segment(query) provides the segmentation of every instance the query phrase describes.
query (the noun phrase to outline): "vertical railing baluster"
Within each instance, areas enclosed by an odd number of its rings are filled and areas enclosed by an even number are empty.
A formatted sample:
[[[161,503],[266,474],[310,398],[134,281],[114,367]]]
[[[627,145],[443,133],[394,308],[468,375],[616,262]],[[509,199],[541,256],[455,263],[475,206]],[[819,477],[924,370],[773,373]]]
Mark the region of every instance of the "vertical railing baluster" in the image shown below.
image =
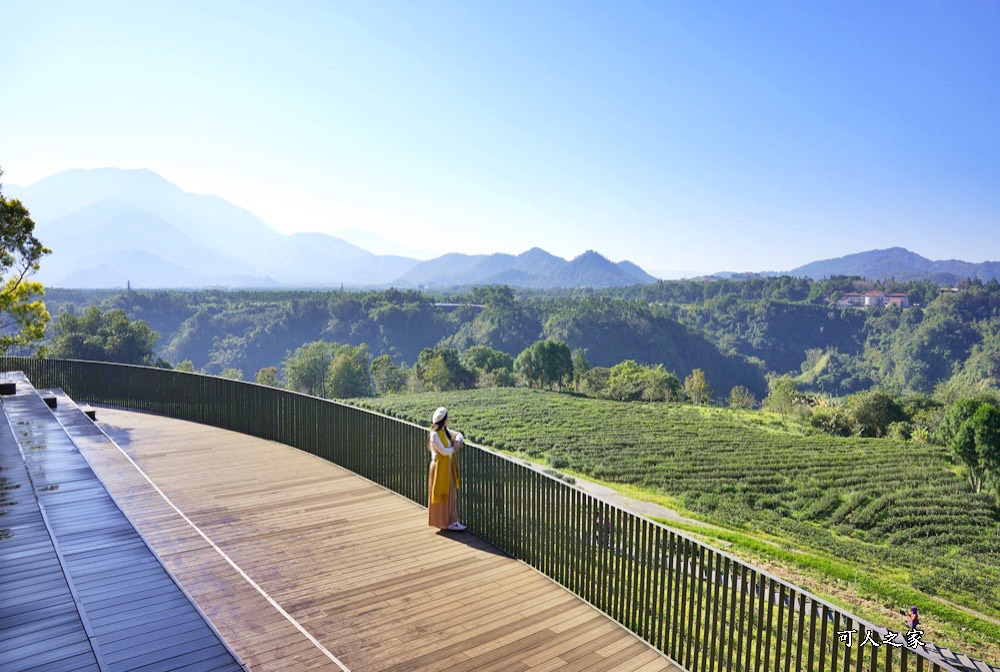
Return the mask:
[[[661,651],[670,652],[668,639],[673,620],[671,616],[672,606],[675,600],[672,591],[674,587],[673,574],[673,568],[677,553],[675,541],[677,536],[672,532],[668,530],[661,533],[661,540],[664,550],[664,556],[661,562],[663,568],[661,581],[666,581],[665,591],[663,590],[658,613],[661,620],[658,635],[658,647]]]
[[[655,623],[657,596],[659,592],[656,588],[656,580],[658,576],[657,551],[655,540],[655,533],[656,527],[649,523],[646,519],[642,519],[642,539],[641,543],[643,563],[643,583],[642,620],[641,633],[644,639],[651,644],[655,642]]]
[[[688,540],[674,533],[675,547],[676,551],[672,570],[674,586],[672,609],[672,618],[670,644],[670,656],[682,664],[683,659],[683,641],[679,638],[683,628],[683,620],[685,616],[683,609],[685,602],[687,582],[687,560]]]
[[[831,652],[831,659],[830,672],[837,672],[838,647],[840,627],[839,623],[840,619],[840,613],[834,610],[833,615],[833,631],[831,634],[831,643],[832,647]],[[823,661],[821,658],[821,672],[823,672]]]
[[[675,634],[675,659],[683,666],[689,664],[686,653],[688,638],[688,629],[686,625],[686,621],[689,609],[688,590],[691,579],[691,554],[692,544],[685,536],[683,544],[682,566],[678,567],[679,577],[682,581],[681,598],[676,605],[677,613],[675,614],[677,622]]]
[[[745,639],[746,645],[744,665],[744,670],[750,670],[750,664],[753,645],[757,638],[753,625],[754,604],[756,595],[757,575],[756,570],[750,569],[747,586],[748,601],[747,620],[745,625],[746,629],[746,635]]]
[[[709,637],[709,633],[711,629],[711,608],[713,600],[714,566],[716,555],[712,550],[705,550],[706,566],[699,575],[702,579],[702,585],[699,591],[698,620],[697,630],[699,643],[695,669],[699,671],[705,669],[711,643]],[[702,593],[704,593],[704,611],[702,607]]]
[[[796,662],[795,671],[802,670],[801,666],[803,647],[805,633],[804,632],[806,610],[805,609],[806,598],[804,593],[799,593],[799,604],[798,608],[799,614],[798,632],[796,650]],[[786,667],[786,672],[788,668]]]
[[[740,666],[743,659],[743,650],[748,640],[748,635],[749,629],[745,617],[745,609],[748,593],[752,596],[752,592],[748,591],[747,576],[748,570],[747,566],[741,563],[739,569],[739,577],[737,581],[737,589],[739,592],[739,616],[734,622],[737,629],[737,636],[735,656],[736,668],[732,665],[733,657],[733,653],[731,649],[730,654],[730,659],[727,665],[727,672],[733,669],[745,670],[747,665]]]
[[[858,641],[859,639],[855,669],[858,672],[863,672],[864,646],[859,642],[863,641],[867,632],[865,625],[859,622],[858,625]]]
[[[666,621],[667,588],[669,573],[669,567],[666,563],[669,556],[667,548],[667,533],[662,526],[657,525],[652,528],[654,539],[652,543],[654,551],[652,557],[654,576],[653,584],[656,597],[652,607],[651,642],[656,649],[663,651],[664,647],[663,634]]]
[[[844,647],[843,665],[842,668],[843,672],[849,672],[850,667],[852,647]],[[851,628],[852,622],[850,618],[845,618],[844,630],[850,630]],[[857,645],[858,641],[856,638],[852,644]]]
[[[721,598],[719,602],[719,616],[717,638],[716,643],[717,649],[713,654],[713,658],[710,670],[722,670],[725,666],[727,649],[731,646],[733,629],[732,618],[732,610],[735,605],[735,581],[731,579],[731,573],[734,568],[729,557],[725,557],[723,561],[723,568],[721,576]],[[715,663],[715,652],[718,656],[718,664]]]
[[[775,629],[776,638],[775,647],[775,664],[774,668],[776,672],[780,672],[781,668],[782,654],[781,656],[782,647],[784,604],[786,597],[786,587],[782,582],[779,587],[777,621],[777,625]]]
[[[634,632],[638,629],[635,624],[636,600],[636,590],[639,586],[637,571],[638,565],[636,556],[637,546],[635,534],[636,530],[637,517],[633,515],[623,515],[623,526],[625,533],[624,547],[621,552],[624,569],[622,574],[623,580],[623,587],[622,591],[623,601],[622,622]]]
[[[764,576],[760,574],[759,579],[760,594],[758,604],[758,620],[756,625],[758,630],[757,640],[755,648],[755,670],[760,670],[761,664],[761,654],[765,647],[769,647],[770,641],[770,632],[771,604],[767,609],[767,622],[764,621],[765,603],[770,603],[768,588],[765,582]]]

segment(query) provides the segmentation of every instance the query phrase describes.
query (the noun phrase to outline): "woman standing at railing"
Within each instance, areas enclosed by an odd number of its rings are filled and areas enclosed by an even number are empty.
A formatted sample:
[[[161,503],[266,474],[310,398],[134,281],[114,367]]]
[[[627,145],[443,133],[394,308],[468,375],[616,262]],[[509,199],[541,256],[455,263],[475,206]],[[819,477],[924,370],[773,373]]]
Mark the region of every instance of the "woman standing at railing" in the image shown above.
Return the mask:
[[[437,528],[458,531],[467,529],[459,520],[457,506],[457,493],[460,483],[457,465],[457,453],[464,445],[464,436],[460,433],[453,433],[447,427],[449,423],[447,408],[439,407],[432,416],[432,424],[428,440],[428,447],[432,454],[432,460],[430,465],[428,489],[429,495],[429,525]]]

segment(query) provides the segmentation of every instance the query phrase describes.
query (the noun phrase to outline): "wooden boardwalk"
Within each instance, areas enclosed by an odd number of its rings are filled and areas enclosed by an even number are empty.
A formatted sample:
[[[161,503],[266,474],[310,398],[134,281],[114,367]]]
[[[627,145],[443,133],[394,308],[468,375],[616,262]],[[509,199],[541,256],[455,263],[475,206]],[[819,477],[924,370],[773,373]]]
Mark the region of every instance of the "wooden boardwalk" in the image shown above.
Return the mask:
[[[80,449],[153,548],[235,650],[253,670],[350,670],[354,672],[394,670],[611,670],[648,672],[681,669],[593,608],[537,572],[470,535],[440,532],[426,525],[426,509],[319,458],[279,444],[202,425],[131,412],[99,408],[98,423],[134,461],[92,428],[77,440]]]

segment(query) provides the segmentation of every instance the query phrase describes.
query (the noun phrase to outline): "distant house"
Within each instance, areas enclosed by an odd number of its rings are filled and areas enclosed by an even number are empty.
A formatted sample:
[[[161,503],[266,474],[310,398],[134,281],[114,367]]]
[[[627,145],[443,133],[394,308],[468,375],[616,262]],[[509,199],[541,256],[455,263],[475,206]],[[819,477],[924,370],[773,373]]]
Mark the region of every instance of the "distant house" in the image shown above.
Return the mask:
[[[837,302],[837,305],[843,307],[863,307],[865,304],[865,295],[858,293],[846,293],[841,295]]]
[[[874,290],[865,293],[864,303],[865,307],[880,307],[886,305],[887,300],[885,292]]]
[[[910,306],[908,295],[903,293],[894,293],[887,295],[887,301],[889,305],[896,305],[900,307],[908,307]]]
[[[879,290],[873,290],[863,293],[856,293],[852,292],[842,294],[837,301],[837,305],[841,307],[883,307],[887,305],[896,305],[902,307],[909,307],[909,300],[907,295],[902,293],[894,293],[888,294]]]

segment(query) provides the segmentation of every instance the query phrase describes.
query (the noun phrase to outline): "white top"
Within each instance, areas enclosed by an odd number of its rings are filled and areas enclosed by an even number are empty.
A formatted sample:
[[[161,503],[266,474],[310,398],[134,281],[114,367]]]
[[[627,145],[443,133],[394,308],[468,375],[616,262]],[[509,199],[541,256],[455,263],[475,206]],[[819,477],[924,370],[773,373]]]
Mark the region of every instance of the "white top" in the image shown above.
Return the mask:
[[[453,432],[453,442],[451,446],[444,446],[441,441],[436,431],[430,430],[430,445],[432,449],[433,459],[436,459],[438,453],[448,456],[452,455],[455,450],[455,444],[464,444],[464,436],[458,432]]]

